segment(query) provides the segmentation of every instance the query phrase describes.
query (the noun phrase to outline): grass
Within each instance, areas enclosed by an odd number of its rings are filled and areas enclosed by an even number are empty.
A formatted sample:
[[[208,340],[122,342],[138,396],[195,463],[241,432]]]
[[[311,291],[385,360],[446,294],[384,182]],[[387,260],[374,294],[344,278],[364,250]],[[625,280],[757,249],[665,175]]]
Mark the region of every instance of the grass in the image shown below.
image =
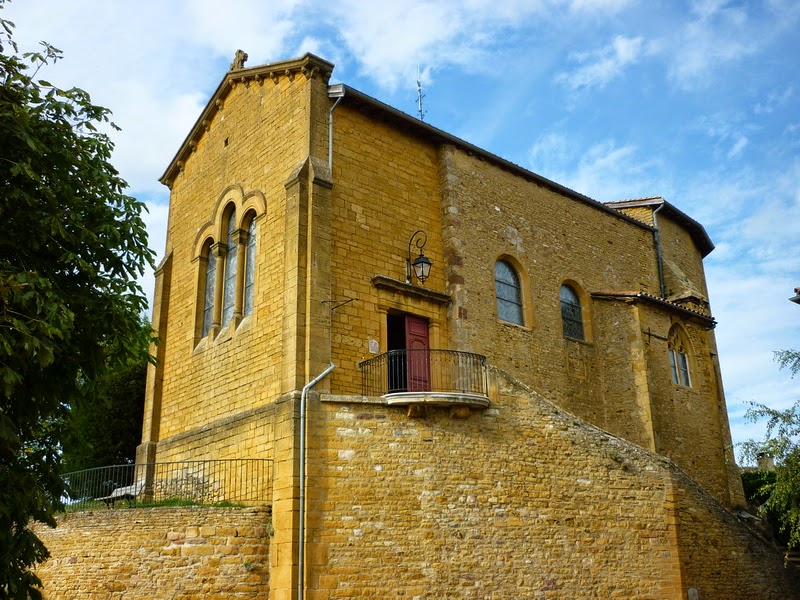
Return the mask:
[[[248,505],[227,501],[223,501],[207,504],[195,500],[176,498],[167,498],[149,502],[122,500],[118,500],[112,509],[118,509],[123,508],[127,509],[161,507],[173,507],[204,506],[218,508],[244,508]],[[66,506],[65,512],[69,513],[111,509],[111,506],[100,500],[88,499]]]

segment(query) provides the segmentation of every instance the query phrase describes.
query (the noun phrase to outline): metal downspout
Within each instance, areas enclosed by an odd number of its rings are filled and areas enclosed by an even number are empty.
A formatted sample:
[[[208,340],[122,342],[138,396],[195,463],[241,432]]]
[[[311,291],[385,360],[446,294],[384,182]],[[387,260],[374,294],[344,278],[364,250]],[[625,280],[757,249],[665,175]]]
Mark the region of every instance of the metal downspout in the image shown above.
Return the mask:
[[[297,583],[298,595],[298,600],[304,600],[304,567],[305,539],[305,503],[306,471],[306,404],[308,391],[333,370],[335,366],[332,361],[329,366],[315,378],[303,387],[301,395],[300,414],[300,429],[299,488],[299,523],[298,538],[299,542],[298,559],[298,579]]]
[[[657,261],[660,290],[661,299],[666,299],[666,289],[664,275],[662,250],[660,236],[660,232],[657,220],[657,214],[666,204],[662,202],[657,209],[653,210],[654,239],[657,256]]]

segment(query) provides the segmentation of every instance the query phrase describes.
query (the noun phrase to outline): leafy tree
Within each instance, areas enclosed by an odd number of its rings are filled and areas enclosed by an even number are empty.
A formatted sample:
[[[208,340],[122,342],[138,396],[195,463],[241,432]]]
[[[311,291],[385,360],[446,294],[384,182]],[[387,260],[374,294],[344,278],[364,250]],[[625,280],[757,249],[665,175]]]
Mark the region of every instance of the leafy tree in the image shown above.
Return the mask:
[[[62,461],[66,472],[70,472],[110,465],[131,464],[135,461],[136,446],[140,443],[148,360],[146,354],[142,355],[106,373],[97,383],[97,391],[72,407],[63,443]]]
[[[765,532],[772,536],[775,542],[782,546],[787,546],[789,541],[789,534],[781,528],[780,513],[766,507],[765,504],[769,497],[770,491],[776,480],[776,475],[774,471],[757,470],[743,472],[741,476],[745,497],[750,507],[754,507],[768,526],[769,531]]]
[[[39,70],[62,57],[57,49],[45,43],[41,52],[21,55],[12,37],[13,24],[0,18],[0,301],[0,599],[40,598],[40,582],[31,569],[49,555],[45,547],[29,527],[33,521],[55,526],[54,513],[64,507],[59,446],[71,406],[89,393],[107,368],[114,368],[145,348],[150,334],[139,326],[147,302],[135,281],[152,259],[141,214],[145,205],[123,193],[126,185],[109,161],[113,146],[108,136],[97,128],[111,126],[107,109],[93,105],[88,94],[79,88],[60,89],[37,77]]]
[[[792,376],[796,375],[800,370],[800,351],[794,350],[782,350],[775,352],[775,357],[781,368],[788,368]]]
[[[765,419],[767,428],[765,439],[761,441],[750,440],[742,444],[744,458],[754,462],[762,453],[773,457],[776,467],[774,479],[765,479],[757,493],[763,500],[762,511],[768,518],[777,520],[782,539],[786,540],[790,548],[800,547],[800,399],[787,409],[778,410],[756,403],[747,411],[746,418],[753,422]],[[788,368],[793,377],[800,369],[800,351],[786,350],[775,353],[781,368]]]

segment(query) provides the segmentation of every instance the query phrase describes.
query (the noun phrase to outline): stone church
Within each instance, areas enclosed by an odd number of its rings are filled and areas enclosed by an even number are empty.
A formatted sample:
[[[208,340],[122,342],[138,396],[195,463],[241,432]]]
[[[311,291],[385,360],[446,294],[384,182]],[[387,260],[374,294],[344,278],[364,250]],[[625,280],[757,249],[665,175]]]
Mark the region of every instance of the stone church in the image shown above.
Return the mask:
[[[334,65],[314,55],[250,68],[239,53],[160,180],[171,190],[165,257],[156,273],[153,325],[162,341],[148,376],[143,436],[136,463],[252,457],[271,459],[271,516],[266,594],[277,599],[394,598],[791,598],[791,578],[778,553],[734,514],[745,502],[734,458],[702,259],[715,247],[701,224],[659,196],[601,203],[501,158],[342,84],[329,84]]]

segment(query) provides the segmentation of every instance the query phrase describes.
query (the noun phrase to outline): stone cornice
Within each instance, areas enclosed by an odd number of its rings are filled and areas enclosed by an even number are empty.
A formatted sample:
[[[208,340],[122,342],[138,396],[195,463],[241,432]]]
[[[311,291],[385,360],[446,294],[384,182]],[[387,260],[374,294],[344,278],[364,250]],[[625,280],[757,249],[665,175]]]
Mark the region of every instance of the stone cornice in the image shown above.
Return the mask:
[[[449,294],[438,292],[419,286],[408,283],[382,275],[376,275],[371,280],[374,287],[392,292],[415,297],[435,303],[445,305],[450,302],[451,298]]]
[[[619,292],[593,291],[589,293],[593,299],[604,300],[613,300],[629,302],[637,302],[642,301],[657,305],[695,320],[699,322],[710,329],[715,328],[717,323],[713,317],[665,299],[641,292]]]

